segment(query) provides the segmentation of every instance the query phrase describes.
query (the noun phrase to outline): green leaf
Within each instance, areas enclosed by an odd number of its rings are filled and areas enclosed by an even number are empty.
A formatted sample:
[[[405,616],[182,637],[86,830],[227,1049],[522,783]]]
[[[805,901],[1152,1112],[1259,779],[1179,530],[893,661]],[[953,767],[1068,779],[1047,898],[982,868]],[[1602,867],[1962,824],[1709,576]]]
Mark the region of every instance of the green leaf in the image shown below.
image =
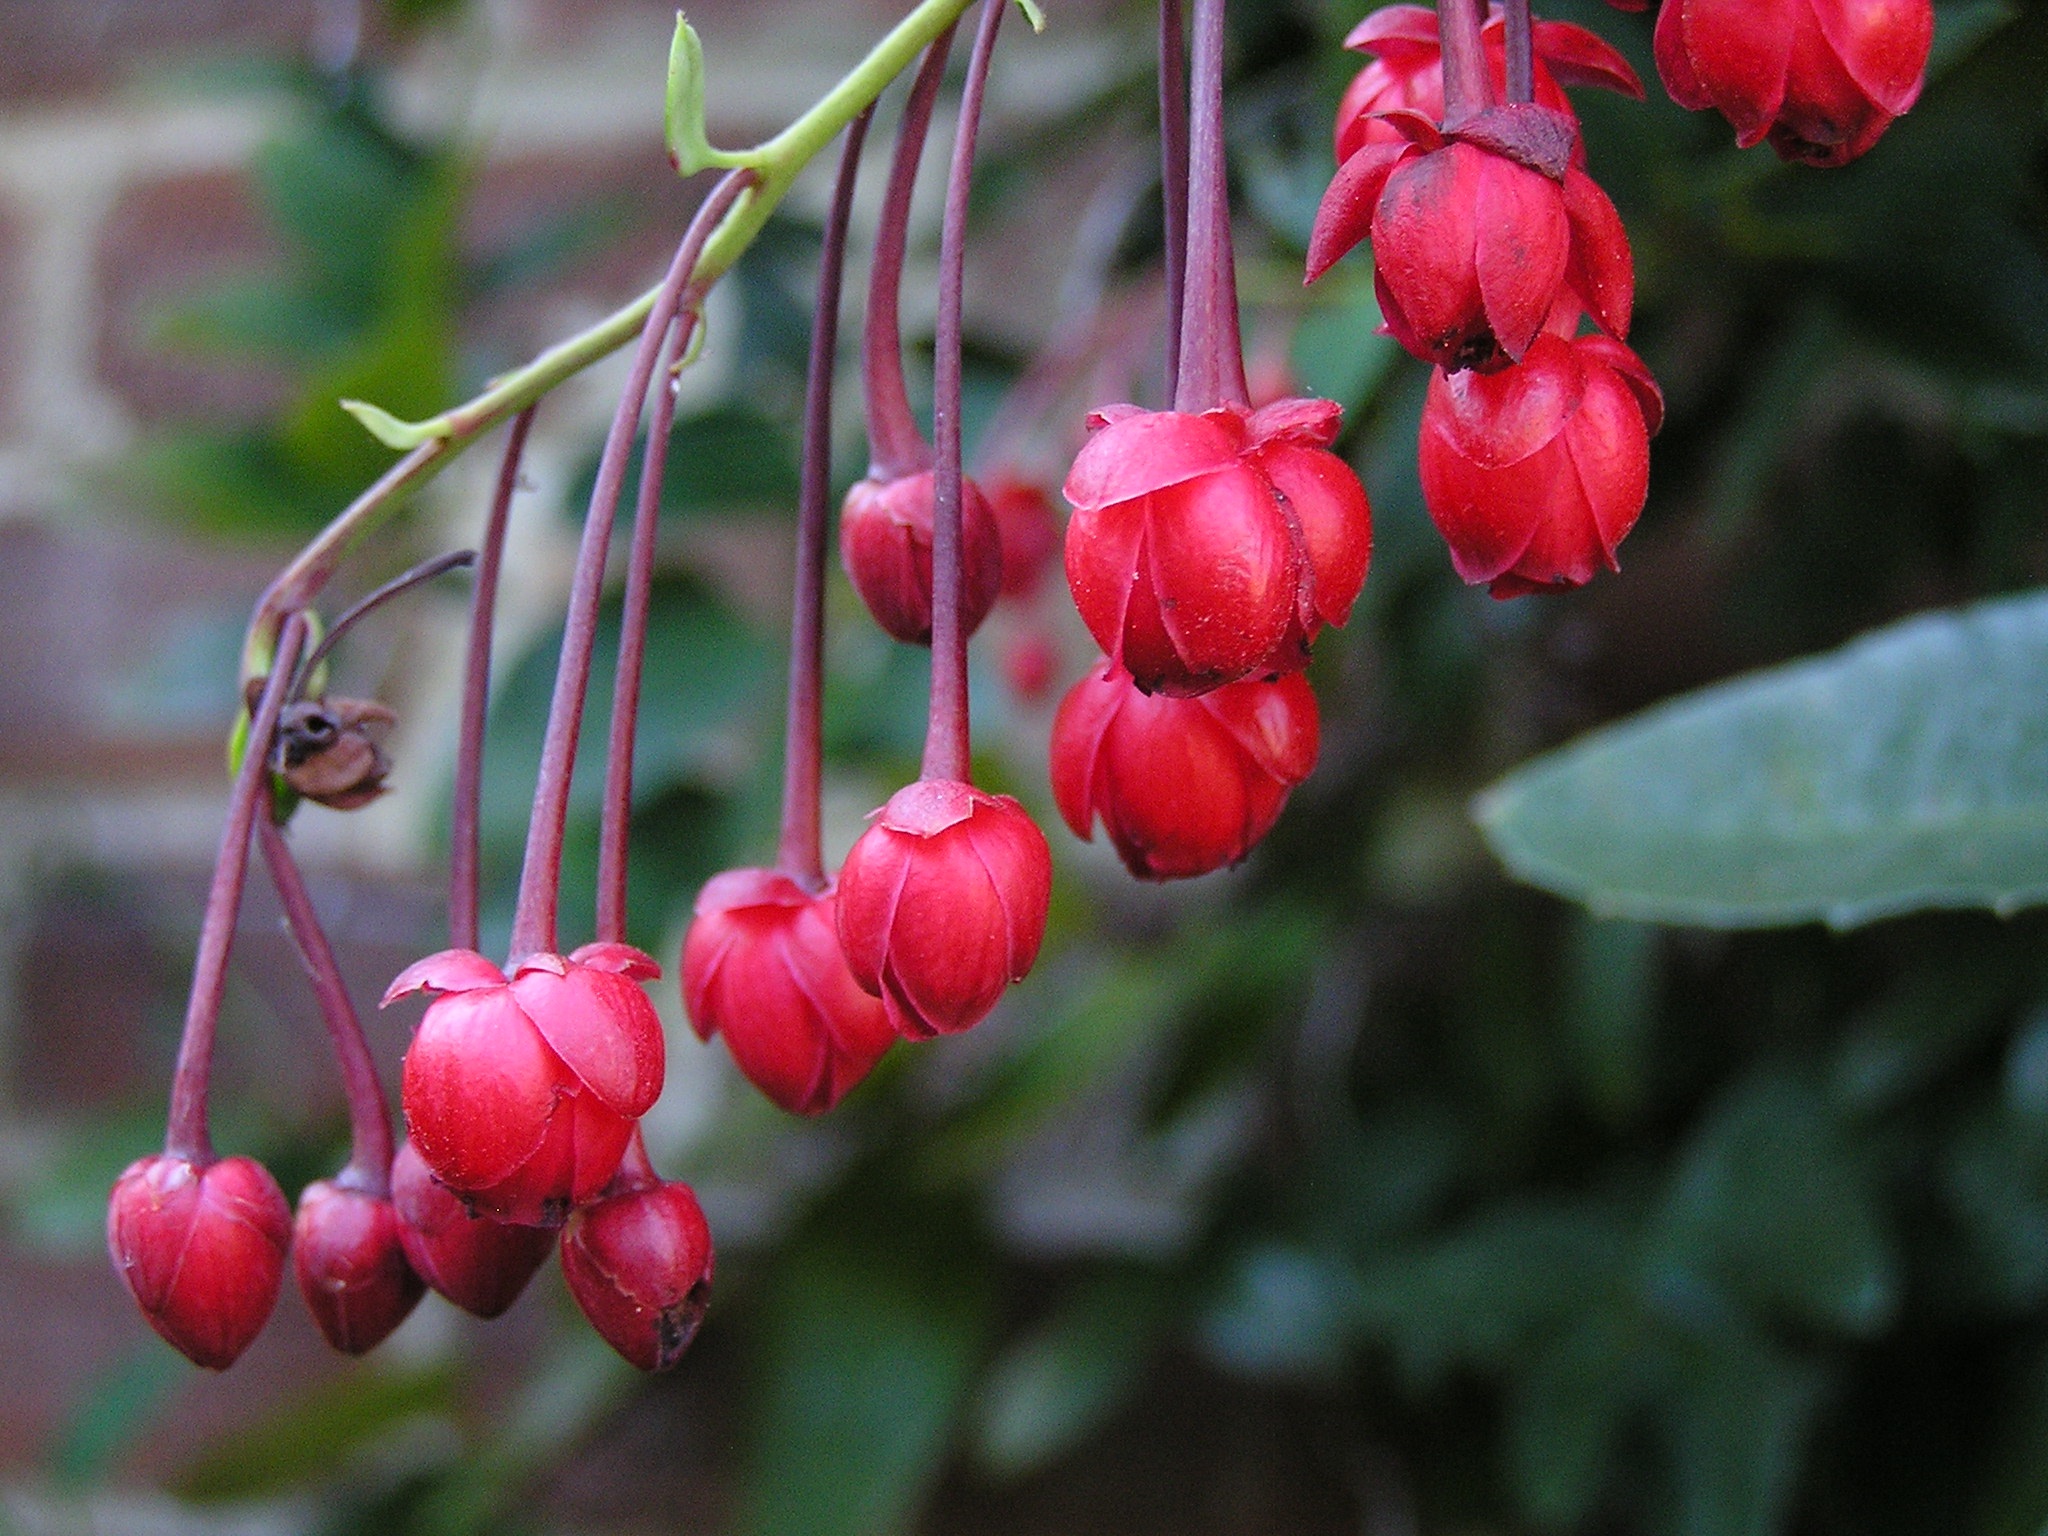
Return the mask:
[[[452,1380],[447,1370],[398,1370],[363,1367],[299,1396],[287,1410],[253,1427],[244,1426],[206,1452],[183,1473],[176,1488],[182,1497],[196,1500],[232,1500],[271,1495],[332,1474],[346,1454],[369,1443],[398,1424],[424,1413],[447,1413],[453,1405]]]
[[[977,1416],[977,1451],[980,1461],[994,1473],[1013,1476],[1037,1468],[1072,1446],[1109,1416],[1138,1384],[1168,1315],[1159,1281],[1133,1275],[1106,1277],[1078,1288],[1038,1327],[1013,1344],[996,1363],[982,1390]]]
[[[758,1431],[737,1528],[746,1536],[876,1536],[905,1530],[938,1465],[987,1339],[988,1304],[980,1274],[957,1263],[947,1265],[931,1243],[912,1242],[908,1251],[879,1234],[881,1242],[816,1241],[792,1256],[764,1301],[769,1316],[758,1365]]]
[[[2005,915],[2048,898],[2048,591],[1907,620],[1833,652],[1688,695],[1526,764],[1481,796],[1474,811],[1495,851],[1517,876],[1608,914],[1719,927],[1769,926],[1822,919],[1838,929],[1929,907],[1989,907]]]
[[[1200,1321],[1201,1340],[1211,1355],[1229,1368],[1252,1376],[1311,1382],[1338,1380],[1350,1336],[1350,1304],[1358,1284],[1348,1267],[1320,1254],[1262,1243],[1238,1256],[1222,1291]]]
[[[1761,1311],[1788,1314],[1814,1327],[1865,1336],[1880,1332],[1896,1311],[1900,1285],[1897,1263],[1868,1176],[1821,1099],[1805,1086],[1766,1076],[1739,1086],[1712,1110],[1687,1147],[1652,1241],[1646,1284],[1664,1308],[1711,1321],[1729,1316],[1724,1298],[1731,1296]]]
[[[1644,1387],[1639,1321],[1623,1307],[1592,1308],[1539,1350],[1529,1369],[1515,1377],[1509,1394],[1506,1430],[1508,1465],[1513,1487],[1524,1510],[1536,1524],[1549,1528],[1571,1528],[1584,1523],[1605,1483],[1616,1440]]]
[[[1678,1536],[1783,1536],[1786,1508],[1796,1487],[1804,1442],[1822,1394],[1822,1379],[1813,1368],[1761,1345],[1715,1333],[1678,1352],[1676,1380],[1664,1406],[1675,1471]]]

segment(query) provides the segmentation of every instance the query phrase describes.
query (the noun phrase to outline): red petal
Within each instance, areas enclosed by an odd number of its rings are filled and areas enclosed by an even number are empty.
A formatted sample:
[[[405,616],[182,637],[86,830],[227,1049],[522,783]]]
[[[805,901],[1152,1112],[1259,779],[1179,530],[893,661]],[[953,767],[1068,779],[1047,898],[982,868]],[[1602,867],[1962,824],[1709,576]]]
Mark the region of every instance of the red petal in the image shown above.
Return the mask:
[[[1564,433],[1564,442],[1577,470],[1608,568],[1617,568],[1613,553],[1639,517],[1646,499],[1648,483],[1648,436],[1637,399],[1623,374],[1593,367],[1588,374],[1584,403]]]
[[[1748,147],[1761,141],[1778,115],[1784,97],[1795,23],[1795,6],[1805,0],[1667,0],[1682,7],[1682,40],[1689,63],[1704,94],[1735,126],[1739,146]]]
[[[1549,313],[1565,277],[1572,244],[1572,229],[1557,185],[1541,174],[1502,157],[1490,155],[1478,183],[1477,227],[1474,262],[1488,323],[1502,350],[1517,361],[1527,352]]]
[[[927,838],[933,837],[970,818],[979,805],[993,798],[969,784],[951,780],[919,780],[897,791],[883,807],[877,819],[878,824],[900,833]]]
[[[1076,457],[1064,486],[1065,499],[1079,512],[1124,502],[1234,464],[1242,441],[1228,430],[1220,414],[1155,411],[1126,416],[1105,425],[1090,438]]]
[[[1642,360],[1625,344],[1604,336],[1590,335],[1578,338],[1571,343],[1582,360],[1588,359],[1619,374],[1635,396],[1649,435],[1653,437],[1662,429],[1664,402],[1660,387]]]
[[[1135,694],[1135,686],[1104,658],[1067,692],[1058,709],[1052,729],[1050,751],[1050,779],[1055,802],[1065,823],[1079,840],[1091,841],[1094,821],[1094,788],[1104,734],[1128,695]]]
[[[1290,397],[1272,402],[1252,414],[1248,424],[1250,446],[1254,449],[1268,442],[1280,440],[1315,449],[1326,449],[1335,441],[1341,430],[1343,408],[1334,401],[1311,397]]]
[[[621,975],[636,980],[652,980],[661,978],[662,968],[653,958],[638,948],[620,942],[593,942],[577,949],[567,957],[572,964]]]
[[[1631,321],[1633,297],[1633,262],[1625,228],[1612,202],[1593,179],[1575,167],[1567,172],[1563,185],[1563,206],[1571,225],[1568,283],[1598,325],[1617,338],[1626,338]]]
[[[1437,16],[1433,9],[1419,5],[1397,4],[1383,7],[1370,13],[1347,34],[1342,45],[1345,49],[1366,54],[1382,54],[1388,51],[1386,44],[1438,51],[1440,47]]]
[[[1538,20],[1533,27],[1534,52],[1561,84],[1568,86],[1583,86],[1610,90],[1640,100],[1645,96],[1643,84],[1626,57],[1597,34],[1570,23]]]
[[[1677,104],[1689,110],[1704,110],[1714,107],[1714,102],[1695,72],[1685,43],[1685,28],[1682,0],[1672,0],[1661,8],[1656,19],[1653,42],[1654,58],[1658,74],[1667,92]]]
[[[573,964],[565,975],[558,977],[545,970],[522,971],[510,988],[538,1032],[576,1078],[615,1113],[632,1119],[646,1112],[660,1094],[666,1057],[658,1015],[637,983],[618,973]]]
[[[1922,87],[1934,29],[1933,11],[1929,0],[1812,0],[1813,11],[1823,34],[1850,78],[1892,118],[1902,114],[1916,103]]]
[[[1398,163],[1415,152],[1411,144],[1397,141],[1367,143],[1343,162],[1324,193],[1313,224],[1307,255],[1305,282],[1313,282],[1348,251],[1368,237],[1389,175]],[[1068,496],[1073,501],[1070,478]]]
[[[1320,752],[1319,708],[1310,684],[1296,672],[1272,681],[1250,681],[1213,692],[1201,701],[1259,767],[1277,781],[1289,787],[1302,782],[1312,773]]]
[[[430,1005],[406,1054],[402,1071],[402,1096],[411,1139],[434,1174],[458,1191],[492,1185],[511,1175],[540,1145],[564,1081],[562,1066],[508,988],[447,994]]]
[[[380,1007],[388,1006],[398,999],[423,989],[445,994],[506,985],[506,977],[496,965],[472,950],[450,949],[425,957],[403,970],[387,989],[380,1002]]]
[[[1447,447],[1479,467],[1493,470],[1518,462],[1545,448],[1560,432],[1580,403],[1584,373],[1570,344],[1547,334],[1538,337],[1520,364],[1493,374],[1470,372],[1435,376],[1430,386],[1423,424],[1443,434]]]

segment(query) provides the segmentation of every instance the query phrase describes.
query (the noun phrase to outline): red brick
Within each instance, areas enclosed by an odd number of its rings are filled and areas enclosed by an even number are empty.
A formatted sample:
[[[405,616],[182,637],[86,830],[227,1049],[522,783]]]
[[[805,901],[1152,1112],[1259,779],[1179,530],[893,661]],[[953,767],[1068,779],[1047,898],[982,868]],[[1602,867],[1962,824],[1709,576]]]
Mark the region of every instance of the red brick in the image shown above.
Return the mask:
[[[254,274],[278,259],[280,247],[268,230],[246,178],[236,171],[186,174],[132,188],[121,196],[102,229],[96,263],[101,315],[96,347],[98,372],[106,384],[141,420],[258,420],[274,412],[287,396],[288,382],[273,366],[195,353],[169,345],[155,334],[174,306],[233,274]]]

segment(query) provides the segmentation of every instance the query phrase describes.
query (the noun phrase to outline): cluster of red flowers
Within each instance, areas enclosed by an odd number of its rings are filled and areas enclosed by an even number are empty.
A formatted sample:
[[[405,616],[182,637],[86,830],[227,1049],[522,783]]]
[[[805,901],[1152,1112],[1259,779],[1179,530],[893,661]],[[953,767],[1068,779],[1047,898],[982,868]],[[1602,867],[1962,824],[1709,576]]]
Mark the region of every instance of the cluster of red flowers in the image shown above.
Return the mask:
[[[557,1246],[570,1289],[599,1334],[644,1369],[673,1365],[703,1316],[714,1266],[710,1233],[693,1192],[656,1174],[638,1128],[664,1084],[664,1034],[643,987],[661,968],[623,940],[633,728],[672,391],[657,387],[640,479],[606,764],[596,941],[560,954],[555,909],[567,805],[611,530],[648,387],[686,356],[702,294],[693,278],[706,242],[751,184],[741,169],[705,201],[657,294],[599,467],[574,582],[507,964],[477,951],[475,821],[494,584],[530,409],[513,429],[479,569],[457,780],[450,947],[405,969],[383,1001],[432,992],[402,1068],[407,1140],[395,1147],[381,1084],[279,825],[294,793],[346,810],[375,797],[388,764],[368,732],[389,714],[365,702],[301,697],[325,650],[369,606],[467,556],[444,559],[365,600],[308,656],[310,586],[289,571],[259,611],[260,679],[202,936],[164,1153],[133,1164],[113,1189],[107,1232],[115,1264],[152,1326],[199,1364],[224,1368],[254,1339],[275,1304],[288,1251],[310,1310],[335,1348],[360,1353],[391,1333],[429,1286],[480,1317],[502,1312]],[[731,869],[704,885],[682,952],[682,990],[692,1025],[784,1110],[816,1115],[860,1083],[892,1044],[968,1030],[1033,966],[1046,928],[1052,869],[1046,840],[1022,805],[971,782],[965,642],[1001,598],[1031,599],[1059,541],[1047,495],[1002,471],[983,494],[961,467],[960,329],[967,194],[980,101],[1004,0],[985,0],[959,115],[942,238],[933,442],[910,415],[896,318],[910,197],[952,30],[928,48],[900,125],[871,275],[862,361],[872,462],[840,512],[840,554],[853,585],[889,635],[933,650],[924,770],[876,811],[833,880],[820,859],[821,669],[832,375],[848,216],[867,113],[849,125],[821,266],[806,413],[781,844],[773,867]],[[1099,822],[1132,874],[1157,881],[1200,875],[1243,860],[1317,762],[1320,716],[1305,673],[1317,635],[1348,620],[1368,573],[1372,516],[1360,479],[1338,453],[1339,406],[1291,396],[1252,407],[1239,335],[1223,145],[1223,0],[1196,0],[1190,51],[1177,0],[1165,0],[1160,45],[1169,335],[1163,408],[1100,406],[1066,478],[1065,576],[1080,617],[1104,654],[1061,701],[1051,731],[1051,789],[1062,818],[1084,840]],[[1585,29],[1449,0],[1437,11],[1397,4],[1365,18],[1346,45],[1373,57],[1345,94],[1333,132],[1339,164],[1312,229],[1308,279],[1368,242],[1385,330],[1434,369],[1421,418],[1419,480],[1459,575],[1503,598],[1580,586],[1606,567],[1643,508],[1662,395],[1627,341],[1634,296],[1633,258],[1617,211],[1590,174],[1566,86],[1643,93],[1624,57]],[[1928,0],[1666,0],[1654,34],[1659,73],[1680,104],[1722,109],[1745,146],[1767,138],[1785,158],[1832,166],[1862,154],[1917,94],[1932,32]],[[272,1176],[248,1157],[216,1158],[207,1134],[206,1084],[228,950],[250,845],[260,843],[343,1068],[356,1140],[347,1168],[305,1189],[294,1217]]]

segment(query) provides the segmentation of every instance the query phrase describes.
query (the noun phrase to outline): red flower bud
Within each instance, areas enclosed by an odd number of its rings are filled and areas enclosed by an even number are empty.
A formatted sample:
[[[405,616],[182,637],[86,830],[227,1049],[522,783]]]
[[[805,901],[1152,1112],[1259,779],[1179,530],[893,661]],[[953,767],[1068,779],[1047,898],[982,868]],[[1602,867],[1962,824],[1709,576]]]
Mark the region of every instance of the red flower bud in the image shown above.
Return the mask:
[[[1044,836],[1018,802],[956,781],[932,780],[910,784],[892,796],[848,854],[838,884],[838,932],[854,981],[882,999],[891,1027],[909,1039],[966,1030],[990,1012],[1006,984],[1024,978],[1036,958],[1047,918],[1051,881],[1050,855]]]
[[[1439,123],[1445,113],[1439,32],[1434,9],[1400,3],[1370,13],[1345,39],[1345,48],[1377,57],[1350,82],[1335,118],[1335,153],[1340,163],[1367,143],[1399,141],[1400,131],[1374,114],[1407,110]],[[1574,115],[1562,86],[1597,86],[1641,100],[1644,87],[1623,55],[1595,34],[1566,22],[1536,21],[1533,26],[1535,103],[1572,119]],[[1497,14],[1483,28],[1485,56],[1495,93],[1505,90],[1505,24]],[[1574,159],[1582,162],[1582,147],[1574,145]]]
[[[1198,414],[1109,406],[1089,417],[1094,434],[1076,459],[1064,492],[1076,509],[1067,533],[1066,565],[1075,604],[1100,646],[1145,690],[1190,697],[1256,672],[1297,669],[1306,663],[1308,644],[1325,623],[1343,624],[1364,578],[1370,550],[1370,511],[1355,473],[1327,449],[1338,431],[1342,411],[1328,400],[1284,399],[1254,412],[1229,404]]]
[[[1824,167],[1839,166],[1867,152],[1895,118],[1910,109],[1920,94],[1934,31],[1931,0],[1683,0],[1669,0],[1659,13],[1655,33],[1655,57],[1659,74],[1673,100],[1690,109],[1717,108],[1733,124],[1739,146],[1748,147],[1767,137],[1782,159]]]
[[[390,1200],[325,1180],[309,1184],[302,1192],[293,1226],[293,1263],[298,1286],[322,1334],[335,1349],[353,1355],[363,1354],[384,1340],[410,1313],[424,1292],[424,1283],[407,1260],[402,1240],[403,1224]]]
[[[864,479],[850,490],[840,514],[840,545],[843,564],[852,583],[878,624],[893,637],[908,644],[929,645],[931,638],[934,488],[931,470],[886,481]],[[963,569],[962,624],[970,636],[992,608],[1004,580],[1003,547],[995,516],[982,492],[970,481],[963,481],[961,516]]]
[[[223,1371],[246,1349],[267,1322],[278,1296],[292,1222],[291,1211],[273,1177],[255,1160],[237,1156],[200,1166],[183,1157],[165,1153],[136,1160],[113,1185],[107,1216],[107,1240],[112,1263],[151,1327],[200,1367]]]
[[[1057,635],[1049,628],[1034,622],[1030,626],[1012,633],[1003,644],[999,656],[999,667],[1004,681],[1018,703],[1025,706],[1036,706],[1044,701],[1058,677],[1062,667],[1062,654]]]
[[[1058,515],[1042,485],[1009,473],[998,473],[987,482],[986,498],[998,530],[1001,553],[1001,596],[1027,598],[1039,588],[1044,572],[1061,541]]]
[[[1617,337],[1627,333],[1633,297],[1632,256],[1618,215],[1602,190],[1568,158],[1577,133],[1569,120],[1538,105],[1489,108],[1448,134],[1413,113],[1393,116],[1406,141],[1367,144],[1344,162],[1325,193],[1312,231],[1307,274],[1312,281],[1360,240],[1370,237],[1384,326],[1411,354],[1451,371],[1502,368],[1524,354],[1563,293],[1571,293],[1602,328]]]
[[[1319,716],[1314,694],[1299,672],[1270,680],[1246,679],[1188,700],[1145,694],[1105,659],[1069,692],[1060,707],[1052,734],[1051,780],[1061,815],[1076,836],[1089,841],[1098,815],[1127,868],[1141,879],[1166,880],[1200,875],[1239,862],[1275,823],[1291,788],[1312,772],[1319,750]]]
[[[1424,499],[1464,581],[1489,583],[1496,598],[1585,584],[1602,566],[1615,570],[1614,552],[1639,515],[1647,492],[1648,440],[1661,423],[1662,397],[1647,370],[1628,348],[1604,336],[1564,339],[1546,332],[1518,366],[1495,374],[1438,374],[1432,379],[1423,412],[1418,459]]]
[[[631,1364],[648,1372],[673,1368],[694,1337],[708,1304],[714,1261],[711,1234],[695,1195],[685,1183],[666,1182],[610,1195],[578,1211],[561,1235],[562,1270],[575,1300],[597,1333]]]
[[[408,1262],[429,1287],[461,1308],[481,1318],[495,1318],[512,1305],[554,1245],[555,1232],[545,1228],[505,1224],[474,1214],[458,1196],[436,1180],[409,1140],[395,1155],[391,1176],[391,1203],[401,1222],[399,1235]]]
[[[637,980],[660,975],[650,956],[623,944],[591,944],[566,957],[541,952],[522,959],[509,978],[474,951],[447,950],[409,966],[386,991],[384,1005],[419,989],[441,993],[427,1009],[404,1060],[402,1097],[411,1139],[430,1170],[477,1209],[502,1221],[559,1226],[573,1205],[594,1197],[615,1173],[635,1121],[659,1096],[665,1062],[660,1022]]]
[[[868,1073],[896,1038],[879,1002],[854,983],[838,943],[835,892],[811,893],[785,874],[770,869],[737,869],[716,876],[700,891],[682,953],[682,994],[694,1029],[702,1040],[721,1032],[740,1071],[776,1104],[792,1113],[814,1115],[829,1109]]]

